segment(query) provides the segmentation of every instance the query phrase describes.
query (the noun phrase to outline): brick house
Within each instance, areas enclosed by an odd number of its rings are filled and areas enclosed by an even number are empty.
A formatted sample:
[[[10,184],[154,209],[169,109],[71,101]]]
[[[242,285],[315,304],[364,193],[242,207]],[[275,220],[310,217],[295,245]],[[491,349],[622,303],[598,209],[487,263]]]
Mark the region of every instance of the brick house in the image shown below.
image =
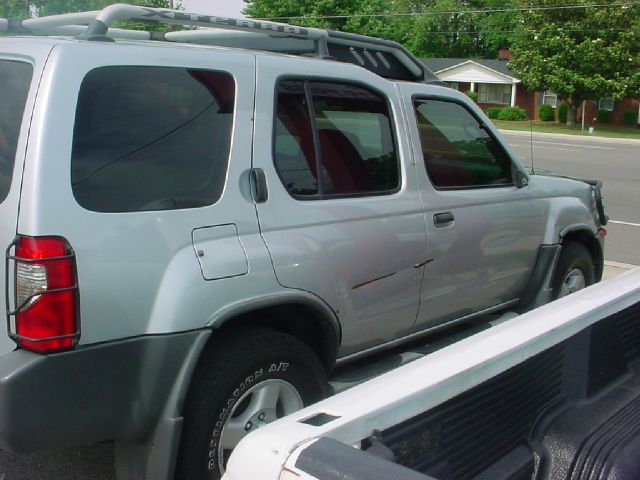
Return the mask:
[[[420,59],[436,76],[454,88],[462,92],[473,91],[478,95],[477,101],[480,107],[485,110],[490,107],[513,106],[521,107],[526,111],[529,118],[538,119],[539,106],[543,103],[551,104],[554,109],[560,102],[556,94],[548,91],[529,91],[508,67],[508,51],[500,51],[501,60],[445,58],[424,58]],[[593,124],[599,109],[609,110],[610,114],[610,124],[622,124],[622,115],[625,110],[632,110],[637,113],[637,122],[640,126],[640,100],[636,98],[625,98],[621,100],[614,100],[610,97],[594,101],[590,101],[585,103],[585,123]],[[578,119],[582,113],[578,107]]]

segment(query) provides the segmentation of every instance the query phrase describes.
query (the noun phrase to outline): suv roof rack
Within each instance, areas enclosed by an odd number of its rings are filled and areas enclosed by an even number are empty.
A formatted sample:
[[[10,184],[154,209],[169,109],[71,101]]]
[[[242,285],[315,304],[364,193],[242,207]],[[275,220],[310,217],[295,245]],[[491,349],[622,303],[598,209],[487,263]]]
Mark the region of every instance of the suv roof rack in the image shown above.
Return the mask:
[[[97,11],[83,12],[25,19],[0,19],[0,31],[21,34],[74,36],[91,41],[112,41],[116,39],[139,40],[151,40],[237,47],[255,50],[311,55],[356,64],[385,78],[432,83],[442,83],[436,76],[404,47],[397,42],[355,34],[252,19],[240,19],[189,13],[181,11],[124,4],[114,4]],[[196,27],[209,27],[205,29],[159,32],[111,28],[112,23],[119,21],[149,22]]]

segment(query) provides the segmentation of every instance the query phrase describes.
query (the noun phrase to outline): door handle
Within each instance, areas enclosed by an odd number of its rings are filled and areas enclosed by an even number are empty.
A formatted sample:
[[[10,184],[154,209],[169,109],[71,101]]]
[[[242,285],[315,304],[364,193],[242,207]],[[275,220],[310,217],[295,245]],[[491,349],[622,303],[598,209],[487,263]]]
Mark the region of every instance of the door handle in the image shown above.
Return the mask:
[[[254,201],[257,203],[265,203],[268,199],[268,190],[267,185],[266,176],[264,172],[261,168],[252,168],[250,172],[250,178],[252,186]]]
[[[433,215],[433,221],[435,225],[443,225],[448,224],[454,222],[454,216],[452,212],[445,212],[441,213],[438,213]]]

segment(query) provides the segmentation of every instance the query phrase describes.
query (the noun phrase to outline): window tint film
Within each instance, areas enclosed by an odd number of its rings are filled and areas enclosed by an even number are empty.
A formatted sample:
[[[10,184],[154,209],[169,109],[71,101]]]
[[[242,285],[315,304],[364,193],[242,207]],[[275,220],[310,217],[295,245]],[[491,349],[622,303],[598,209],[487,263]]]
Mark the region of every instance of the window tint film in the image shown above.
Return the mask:
[[[275,121],[274,156],[276,168],[284,185],[291,194],[298,196],[312,196],[318,194],[317,168],[313,135],[309,114],[309,109],[306,99],[304,81],[280,81],[278,92],[277,105],[277,113]]]
[[[398,160],[393,137],[387,102],[379,95],[359,86],[330,83],[309,82],[309,87],[313,99],[314,113],[323,170],[322,187],[323,194],[349,194],[387,192],[396,189],[399,183]]]
[[[78,202],[87,209],[103,212],[121,212],[194,208],[212,204],[218,200],[222,192],[226,175],[230,146],[235,88],[234,80],[229,74],[204,70],[158,67],[127,67],[100,67],[87,75],[82,84],[76,112],[71,169],[73,192]]]
[[[399,185],[399,167],[387,102],[383,97],[364,88],[352,85],[298,80],[286,80],[279,83],[276,122],[274,133],[274,162],[284,185],[292,195],[313,198],[347,194],[372,194],[393,192]]]
[[[33,71],[32,66],[28,63],[0,60],[0,202],[4,201],[10,189],[20,129]]]
[[[467,188],[509,185],[513,183],[510,159],[504,150],[486,131],[476,118],[462,105],[451,102],[432,100],[415,102],[415,110],[426,169],[432,183],[436,188]]]

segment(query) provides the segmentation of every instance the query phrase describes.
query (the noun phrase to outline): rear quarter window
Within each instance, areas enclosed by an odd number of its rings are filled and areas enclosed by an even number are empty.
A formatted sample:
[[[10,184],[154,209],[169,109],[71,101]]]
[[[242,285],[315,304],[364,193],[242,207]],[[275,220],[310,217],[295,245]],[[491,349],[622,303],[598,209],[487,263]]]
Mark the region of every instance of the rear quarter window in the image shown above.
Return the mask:
[[[227,73],[207,70],[161,67],[118,66],[98,68],[88,73],[81,86],[76,113],[71,164],[72,189],[77,202],[87,209],[100,212],[124,212],[180,209],[202,207],[215,203],[221,196],[226,176],[230,148],[235,92],[235,80]]]
[[[23,62],[0,60],[0,202],[4,201],[8,194],[10,188],[15,160],[18,140],[26,102],[33,73],[33,69],[31,65]]]

